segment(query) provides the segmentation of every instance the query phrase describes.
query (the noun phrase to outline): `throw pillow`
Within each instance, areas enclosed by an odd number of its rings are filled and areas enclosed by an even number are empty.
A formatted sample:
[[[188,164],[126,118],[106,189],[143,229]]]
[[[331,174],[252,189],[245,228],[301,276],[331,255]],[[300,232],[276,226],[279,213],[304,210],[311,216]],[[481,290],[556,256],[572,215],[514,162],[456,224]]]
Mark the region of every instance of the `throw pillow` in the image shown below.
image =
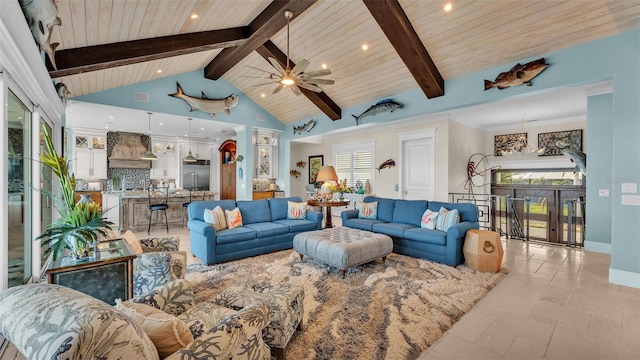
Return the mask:
[[[123,312],[130,318],[139,324],[154,344],[161,359],[165,358],[190,344],[194,340],[190,330],[185,323],[174,316],[166,313],[160,310],[145,304],[129,302],[124,302],[118,299],[115,306],[119,310]]]
[[[363,202],[359,202],[357,207],[358,209],[358,218],[363,219],[377,219],[377,214],[378,202],[369,202],[367,203]]]
[[[459,213],[457,209],[449,210],[443,207],[441,207],[437,218],[436,225],[437,230],[447,231],[449,227],[459,222]]]
[[[205,222],[212,225],[215,231],[218,231],[227,228],[227,224],[224,210],[219,206],[217,206],[213,209],[205,209],[203,218]]]
[[[138,255],[143,253],[143,250],[140,244],[140,242],[135,235],[131,230],[127,230],[122,236],[125,240],[133,252]]]
[[[235,209],[231,210],[225,210],[227,225],[229,229],[233,229],[234,228],[243,226],[242,220],[242,216],[240,210],[236,207]]]
[[[296,202],[288,201],[288,206],[287,219],[300,220],[304,220],[306,219],[307,209],[307,202]]]
[[[439,212],[435,212],[429,209],[427,209],[422,216],[421,223],[421,228],[430,229],[435,229],[436,227],[436,221],[439,214]]]

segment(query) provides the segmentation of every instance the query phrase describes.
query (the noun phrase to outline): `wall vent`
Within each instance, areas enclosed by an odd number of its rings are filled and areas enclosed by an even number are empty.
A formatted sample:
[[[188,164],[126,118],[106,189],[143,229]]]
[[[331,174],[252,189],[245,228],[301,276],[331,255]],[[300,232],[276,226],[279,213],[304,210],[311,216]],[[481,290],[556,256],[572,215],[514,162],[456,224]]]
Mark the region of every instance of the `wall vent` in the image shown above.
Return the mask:
[[[149,95],[148,93],[138,92],[134,92],[134,100],[140,102],[149,102]]]
[[[259,121],[265,121],[265,117],[264,114],[260,113],[256,113],[256,120]]]

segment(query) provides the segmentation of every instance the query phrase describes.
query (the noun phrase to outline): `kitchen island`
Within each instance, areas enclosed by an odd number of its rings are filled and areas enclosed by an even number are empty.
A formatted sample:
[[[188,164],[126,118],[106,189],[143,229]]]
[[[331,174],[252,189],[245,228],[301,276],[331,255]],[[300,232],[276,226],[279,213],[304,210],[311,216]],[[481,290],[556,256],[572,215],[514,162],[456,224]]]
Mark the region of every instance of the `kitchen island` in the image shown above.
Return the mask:
[[[147,230],[149,217],[149,199],[147,191],[143,190],[128,190],[120,193],[120,227],[121,231],[130,230],[134,232]],[[167,199],[168,207],[166,212],[168,223],[170,228],[177,228],[182,226],[183,220],[183,208],[182,204],[190,201],[190,199],[202,199],[204,194],[206,199],[213,199],[217,193],[209,191],[195,191],[190,195],[189,190],[176,190],[175,193],[169,194]],[[153,215],[152,222],[152,228],[157,224],[164,228],[164,214],[157,212]],[[164,192],[160,191],[151,191],[152,203],[156,198],[159,202],[164,199]]]

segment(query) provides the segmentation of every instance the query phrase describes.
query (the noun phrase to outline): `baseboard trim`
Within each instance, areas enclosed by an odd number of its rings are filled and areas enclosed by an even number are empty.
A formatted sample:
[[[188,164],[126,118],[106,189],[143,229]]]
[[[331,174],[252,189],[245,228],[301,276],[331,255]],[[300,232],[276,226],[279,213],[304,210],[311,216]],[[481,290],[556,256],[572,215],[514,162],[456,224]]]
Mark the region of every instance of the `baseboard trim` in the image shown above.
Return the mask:
[[[600,253],[611,254],[611,245],[610,243],[606,243],[590,241],[585,241],[584,246],[584,250],[594,252]]]
[[[616,284],[640,289],[640,273],[637,273],[609,268],[609,282]]]

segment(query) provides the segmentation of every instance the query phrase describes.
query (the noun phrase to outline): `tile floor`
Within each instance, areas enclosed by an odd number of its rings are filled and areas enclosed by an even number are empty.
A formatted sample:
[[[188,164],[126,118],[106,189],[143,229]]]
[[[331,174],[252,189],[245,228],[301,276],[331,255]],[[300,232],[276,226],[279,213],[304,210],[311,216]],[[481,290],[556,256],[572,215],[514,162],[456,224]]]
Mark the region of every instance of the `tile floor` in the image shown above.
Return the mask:
[[[505,251],[503,266],[510,270],[509,275],[447,332],[430,348],[421,355],[420,360],[471,359],[640,359],[640,290],[608,283],[609,255],[552,245],[503,239]],[[181,250],[189,251],[188,229],[172,229],[171,233],[181,236]],[[165,232],[160,229],[152,231],[151,236],[163,236]],[[199,259],[188,255],[188,263],[198,263]],[[9,350],[1,359],[15,359]],[[135,234],[140,238],[148,237],[145,232]]]

